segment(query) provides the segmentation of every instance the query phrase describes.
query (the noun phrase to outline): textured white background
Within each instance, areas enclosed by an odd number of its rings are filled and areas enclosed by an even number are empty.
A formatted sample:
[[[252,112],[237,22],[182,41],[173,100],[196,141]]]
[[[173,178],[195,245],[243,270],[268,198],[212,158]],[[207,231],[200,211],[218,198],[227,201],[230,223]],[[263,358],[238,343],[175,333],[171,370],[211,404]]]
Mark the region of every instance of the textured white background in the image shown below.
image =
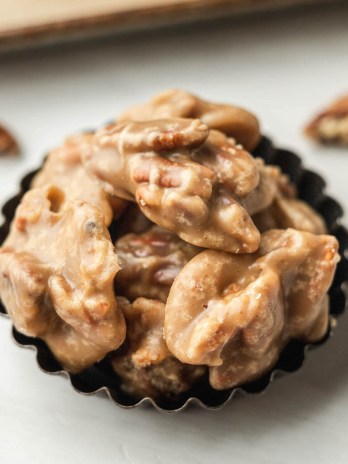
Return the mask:
[[[264,131],[272,136],[277,142],[301,152],[307,165],[326,176],[330,193],[348,208],[348,150],[320,149],[310,144],[301,136],[300,127],[314,110],[348,88],[348,7],[335,7],[294,13],[285,17],[247,19],[214,24],[204,27],[120,38],[104,43],[0,57],[0,117],[16,130],[23,144],[24,154],[21,160],[0,160],[0,203],[12,195],[21,176],[40,162],[43,152],[61,141],[65,134],[83,128],[93,127],[111,118],[127,105],[146,99],[155,92],[173,86],[183,87],[213,100],[231,101],[254,109],[262,120]],[[0,463],[23,463],[119,463],[134,464],[235,462],[266,464],[298,463],[313,464],[330,463],[343,464],[348,462],[348,349],[347,337],[348,323],[346,316],[341,318],[335,336],[324,347],[312,353],[301,371],[278,381],[263,396],[238,399],[220,412],[192,410],[176,415],[163,415],[149,409],[126,411],[117,408],[102,398],[84,397],[74,392],[66,380],[43,374],[36,366],[33,352],[16,347],[10,338],[10,322],[0,319]]]

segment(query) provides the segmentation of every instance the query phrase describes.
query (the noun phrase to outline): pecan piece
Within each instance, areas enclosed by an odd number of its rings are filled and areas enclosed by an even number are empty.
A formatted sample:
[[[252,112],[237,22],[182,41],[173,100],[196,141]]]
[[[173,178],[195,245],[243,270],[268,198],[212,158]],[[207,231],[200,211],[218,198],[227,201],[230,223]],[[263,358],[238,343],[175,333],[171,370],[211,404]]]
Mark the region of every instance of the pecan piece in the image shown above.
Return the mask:
[[[130,395],[141,398],[145,397],[158,398],[162,397],[173,398],[186,391],[207,371],[203,366],[193,366],[183,364],[173,357],[168,349],[163,336],[164,304],[156,300],[139,298],[131,304],[124,298],[118,297],[117,301],[124,314],[127,324],[127,337],[126,344],[112,356],[111,361],[112,367],[122,380],[121,387]]]
[[[98,208],[79,200],[64,202],[64,193],[54,185],[37,189],[32,189],[24,197],[16,212],[9,235],[0,251],[0,296],[17,329],[27,335],[43,339],[63,366],[72,372],[77,372],[100,360],[110,351],[118,348],[125,338],[125,323],[122,313],[117,307],[114,292],[114,278],[119,269],[117,258],[104,221],[104,216]]]
[[[172,89],[161,93],[156,96],[147,103],[139,105],[129,109],[122,113],[119,119],[120,121],[131,120],[143,121],[147,120],[177,117],[199,119],[209,127],[218,130],[235,139],[248,150],[255,148],[260,139],[260,130],[257,118],[252,114],[244,109],[231,105],[213,103],[201,99],[185,91],[177,89]]]
[[[54,184],[62,190],[67,200],[83,200],[98,207],[105,214],[105,221],[108,226],[111,223],[114,217],[116,218],[121,214],[125,207],[127,202],[125,200],[110,196],[103,190],[97,182],[89,177],[82,163],[82,153],[87,150],[93,138],[93,133],[80,133],[66,139],[63,145],[51,151],[48,155],[43,167],[35,177],[32,182],[32,188],[42,187],[50,184]]]
[[[319,142],[330,144],[337,144],[348,145],[348,93],[335,101],[325,109],[308,124],[305,128],[306,135]]]
[[[198,248],[185,242],[172,233],[155,225],[143,234],[128,234],[120,238],[116,243],[116,252],[121,264],[121,269],[117,276],[115,281],[116,289],[118,295],[123,295],[132,300],[141,297],[155,299],[165,302],[174,279],[186,263],[201,250]]]
[[[297,193],[296,188],[289,180],[287,176],[283,174],[278,170],[278,173],[275,171],[277,184],[276,193],[272,202],[269,206],[252,216],[253,221],[261,233],[271,229],[284,229],[291,228],[316,234],[325,234],[327,230],[324,220],[309,204],[297,198]]]
[[[2,125],[0,125],[0,156],[16,156],[19,154],[20,150],[18,142],[8,129],[7,129]]]
[[[165,120],[142,122],[129,122],[111,125],[97,132],[91,149],[84,157],[85,166],[90,175],[98,179],[109,193],[130,200],[136,200],[143,213],[153,222],[176,233],[184,240],[197,246],[207,247],[239,253],[251,252],[256,250],[259,244],[260,236],[248,213],[241,204],[258,185],[260,180],[258,164],[250,155],[221,133],[211,131],[198,120],[182,119],[170,119]]]
[[[332,281],[338,257],[336,238],[329,236],[312,234],[289,229],[268,231],[263,235],[258,253],[246,255],[233,255],[217,251],[207,250],[194,257],[182,270],[173,283],[166,304],[164,330],[167,347],[180,361],[195,365],[200,364],[210,366],[210,382],[214,389],[226,389],[253,380],[272,367],[278,358],[280,352],[288,341],[295,338],[310,342],[317,341],[326,333],[328,320],[327,291]]]

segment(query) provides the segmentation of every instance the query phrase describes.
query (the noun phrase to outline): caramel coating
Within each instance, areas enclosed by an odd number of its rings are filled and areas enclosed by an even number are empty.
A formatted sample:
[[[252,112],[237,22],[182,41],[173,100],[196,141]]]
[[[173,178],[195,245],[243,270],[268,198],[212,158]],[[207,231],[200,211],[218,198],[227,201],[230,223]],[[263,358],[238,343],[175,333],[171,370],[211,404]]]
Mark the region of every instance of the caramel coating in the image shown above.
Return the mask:
[[[32,188],[37,188],[52,184],[60,188],[64,193],[66,200],[83,200],[98,207],[105,214],[105,221],[108,226],[114,218],[118,217],[126,206],[126,202],[122,199],[108,195],[95,180],[91,179],[84,168],[82,162],[82,153],[86,150],[93,139],[93,133],[81,133],[66,139],[65,143],[61,146],[51,151],[48,156],[43,167],[35,177],[32,182]]]
[[[171,89],[157,95],[147,103],[135,106],[122,113],[119,119],[121,121],[130,120],[143,121],[155,119],[170,118],[188,118],[199,119],[209,127],[218,130],[235,139],[248,150],[254,149],[260,140],[260,128],[257,118],[252,114],[244,109],[231,105],[213,103],[201,99],[185,91],[178,89]]]
[[[190,259],[202,250],[183,241],[174,234],[155,225],[143,234],[128,234],[120,238],[116,243],[116,252],[122,268],[116,277],[115,283],[117,295],[125,295],[128,299],[133,300],[139,297],[155,299],[165,302],[174,279],[183,267]]]
[[[260,164],[241,148],[235,145],[233,140],[216,131],[209,131],[208,127],[198,120],[182,119],[169,119],[146,122],[131,122],[110,125],[96,133],[92,148],[84,157],[85,165],[90,175],[98,179],[109,193],[130,200],[136,200],[142,212],[153,222],[172,231],[193,245],[239,253],[253,252],[259,247],[260,235],[248,213],[241,205],[258,186],[260,181]],[[260,204],[264,204],[260,197]]]
[[[127,299],[118,297],[117,301],[124,314],[127,324],[127,336],[126,349],[122,348],[112,356],[111,362],[114,370],[122,378],[122,389],[132,396],[141,398],[148,396],[153,398],[164,397],[173,398],[189,389],[205,372],[205,368],[201,366],[191,366],[182,364],[172,356],[167,347],[163,337],[164,304],[156,300],[139,298],[131,304]]]
[[[261,233],[273,229],[284,229],[291,228],[316,234],[325,234],[327,230],[324,220],[309,204],[297,198],[297,194],[295,186],[290,183],[289,179],[278,170],[278,177],[275,171],[275,177],[277,181],[277,189],[272,203],[266,208],[260,211],[252,217],[255,224]]]
[[[32,189],[23,198],[17,210],[9,235],[0,251],[0,290],[1,298],[17,329],[26,335],[39,337],[46,342],[57,359],[71,372],[77,372],[102,359],[106,353],[119,347],[125,337],[125,322],[121,311],[117,308],[113,285],[114,278],[119,269],[116,255],[101,210],[80,200],[64,202],[64,193],[54,185],[37,189]]]
[[[172,285],[166,305],[164,330],[166,343],[171,352],[183,363],[210,365],[210,383],[214,389],[226,389],[255,379],[273,366],[286,342],[295,338],[310,342],[320,340],[327,328],[328,312],[326,293],[331,283],[338,259],[336,238],[329,236],[312,234],[288,229],[270,231],[263,234],[259,251],[254,254],[239,256],[211,250],[207,250],[194,257],[181,271]]]
[[[319,142],[330,144],[335,144],[348,145],[348,94],[342,96],[327,107],[305,127],[305,131],[306,135]]]
[[[302,200],[277,196],[270,207],[253,216],[253,221],[261,233],[271,229],[281,228],[282,229],[291,228],[316,234],[325,234],[327,231],[323,218],[312,208]]]
[[[250,215],[254,215],[267,208],[271,205],[279,190],[278,184],[279,168],[275,166],[266,166],[262,159],[256,158],[256,162],[259,173],[259,181],[257,187],[250,192],[246,197],[240,199],[241,204]]]

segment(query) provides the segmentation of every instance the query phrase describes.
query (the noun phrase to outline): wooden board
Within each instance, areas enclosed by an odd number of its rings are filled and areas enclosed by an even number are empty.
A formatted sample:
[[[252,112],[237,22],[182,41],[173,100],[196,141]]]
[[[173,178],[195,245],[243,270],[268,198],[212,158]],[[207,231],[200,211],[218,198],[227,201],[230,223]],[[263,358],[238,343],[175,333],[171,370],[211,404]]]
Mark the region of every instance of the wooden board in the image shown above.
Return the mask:
[[[104,35],[120,31],[131,30],[206,18],[237,14],[264,9],[287,7],[302,4],[317,4],[325,1],[329,2],[334,0],[0,0],[0,49],[9,48],[14,48],[48,42],[54,42],[79,38]]]

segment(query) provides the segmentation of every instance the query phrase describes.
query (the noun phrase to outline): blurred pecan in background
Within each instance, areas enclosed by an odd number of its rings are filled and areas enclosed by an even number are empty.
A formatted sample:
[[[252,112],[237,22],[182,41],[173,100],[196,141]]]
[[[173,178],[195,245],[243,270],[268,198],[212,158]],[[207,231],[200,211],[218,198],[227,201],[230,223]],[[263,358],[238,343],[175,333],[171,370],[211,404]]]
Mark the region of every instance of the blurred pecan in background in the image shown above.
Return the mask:
[[[305,132],[308,136],[321,143],[334,144],[348,145],[348,94],[345,94],[335,101],[325,109],[305,127]]]
[[[0,124],[0,156],[15,156],[19,155],[20,151],[18,143],[14,137],[4,126]]]

